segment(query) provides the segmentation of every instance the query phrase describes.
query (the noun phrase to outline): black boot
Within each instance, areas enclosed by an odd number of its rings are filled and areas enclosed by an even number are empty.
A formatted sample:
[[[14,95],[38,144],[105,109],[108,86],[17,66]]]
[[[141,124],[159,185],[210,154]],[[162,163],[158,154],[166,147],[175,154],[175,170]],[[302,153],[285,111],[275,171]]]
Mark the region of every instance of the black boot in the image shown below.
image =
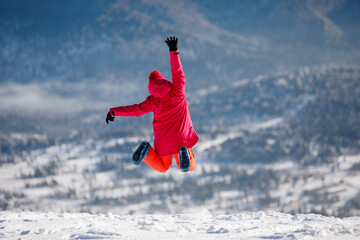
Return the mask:
[[[143,141],[139,146],[132,156],[132,160],[135,165],[138,165],[148,154],[150,149],[150,145],[149,142],[145,141]]]
[[[184,147],[180,147],[179,152],[180,163],[180,167],[183,172],[188,172],[190,168],[190,164],[191,165],[189,153],[187,148],[183,146]]]

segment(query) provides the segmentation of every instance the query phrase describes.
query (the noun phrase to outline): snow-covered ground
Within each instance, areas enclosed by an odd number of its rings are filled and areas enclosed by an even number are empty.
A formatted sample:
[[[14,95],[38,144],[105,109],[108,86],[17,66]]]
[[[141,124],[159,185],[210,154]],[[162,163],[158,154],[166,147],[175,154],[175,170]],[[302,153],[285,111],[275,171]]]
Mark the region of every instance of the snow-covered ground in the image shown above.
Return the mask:
[[[47,213],[23,212],[0,212],[0,238],[13,239],[145,239],[149,240],[154,239],[360,239],[360,217],[346,218],[342,219],[311,214],[299,215],[292,215],[276,212],[254,212],[245,214],[225,215],[213,215],[204,209],[194,214],[168,215],[114,215],[110,213],[98,215],[93,215],[85,213],[57,213],[53,212]]]

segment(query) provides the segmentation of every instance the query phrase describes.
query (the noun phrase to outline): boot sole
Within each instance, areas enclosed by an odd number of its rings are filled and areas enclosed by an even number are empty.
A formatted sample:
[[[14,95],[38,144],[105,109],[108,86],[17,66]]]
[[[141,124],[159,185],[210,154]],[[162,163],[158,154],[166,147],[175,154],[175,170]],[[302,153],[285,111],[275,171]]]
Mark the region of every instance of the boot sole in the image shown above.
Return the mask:
[[[147,142],[145,141],[140,144],[140,145],[134,153],[132,159],[133,163],[136,165],[138,165],[144,158],[148,153],[150,149],[149,146],[151,145]]]
[[[186,147],[181,147],[179,151],[180,161],[180,167],[183,172],[188,172],[190,168],[190,159],[188,151]]]

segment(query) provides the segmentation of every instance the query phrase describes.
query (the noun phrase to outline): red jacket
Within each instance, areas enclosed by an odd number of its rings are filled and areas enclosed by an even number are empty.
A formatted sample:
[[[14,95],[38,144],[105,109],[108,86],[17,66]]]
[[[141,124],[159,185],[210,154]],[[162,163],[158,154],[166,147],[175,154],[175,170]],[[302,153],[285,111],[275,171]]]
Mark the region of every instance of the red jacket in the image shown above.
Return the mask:
[[[135,116],[137,117],[152,112],[154,113],[153,128],[155,137],[154,144],[155,149],[160,156],[166,156],[178,153],[180,147],[185,146],[189,148],[193,147],[198,141],[199,139],[194,129],[190,115],[187,102],[185,95],[185,77],[180,60],[178,51],[170,51],[170,60],[172,76],[172,83],[162,77],[162,76],[157,70],[150,74],[149,79],[149,91],[151,95],[147,97],[145,101],[134,105],[111,108],[109,112],[115,116]]]

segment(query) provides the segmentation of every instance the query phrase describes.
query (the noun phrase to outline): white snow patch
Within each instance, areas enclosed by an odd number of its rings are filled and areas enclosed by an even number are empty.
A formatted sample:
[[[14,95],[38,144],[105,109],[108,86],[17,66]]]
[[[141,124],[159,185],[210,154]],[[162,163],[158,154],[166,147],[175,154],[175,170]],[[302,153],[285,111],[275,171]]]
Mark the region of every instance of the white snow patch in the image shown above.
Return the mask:
[[[141,138],[142,139],[144,138],[136,137],[130,137],[126,138],[120,138],[112,139],[108,141],[104,144],[104,147],[115,147],[117,145],[121,145],[127,143],[136,143],[140,142]]]
[[[116,215],[111,213],[98,215],[93,215],[85,213],[58,213],[52,212],[46,213],[24,212],[17,213],[13,212],[0,212],[0,237],[8,239],[124,239],[144,239],[148,240],[155,239],[360,239],[360,217],[346,218],[342,219],[311,214],[301,215],[292,215],[276,212],[254,212],[246,214],[224,215],[213,215],[204,209],[193,214],[171,215]]]
[[[233,82],[232,86],[235,87],[240,87],[244,86],[250,82],[251,81],[247,79],[243,79],[239,81]]]
[[[276,85],[283,86],[287,86],[287,82],[286,79],[285,79],[281,77],[282,78],[280,78],[276,81]]]
[[[211,86],[210,88],[202,89],[198,90],[196,93],[196,95],[200,96],[198,97],[203,97],[207,95],[218,91],[219,89],[219,87],[215,85]]]

